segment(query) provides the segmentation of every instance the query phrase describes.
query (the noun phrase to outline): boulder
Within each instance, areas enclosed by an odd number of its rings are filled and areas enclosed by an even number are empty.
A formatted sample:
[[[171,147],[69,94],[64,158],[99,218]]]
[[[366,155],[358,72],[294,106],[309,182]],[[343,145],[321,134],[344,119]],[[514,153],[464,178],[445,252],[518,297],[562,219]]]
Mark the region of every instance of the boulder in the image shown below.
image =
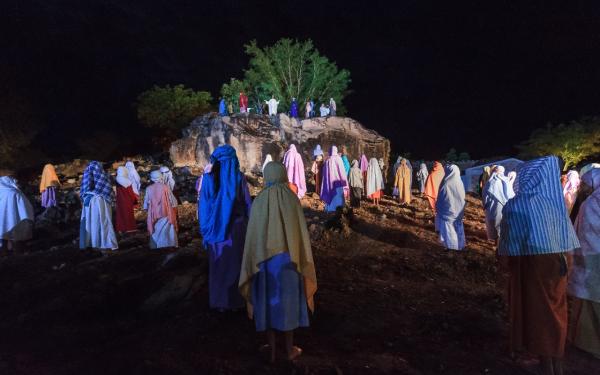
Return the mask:
[[[183,138],[173,142],[170,148],[170,157],[175,167],[202,167],[207,164],[214,149],[223,144],[229,144],[236,148],[242,171],[248,174],[256,174],[260,172],[266,155],[271,154],[274,160],[282,160],[284,152],[290,144],[295,144],[303,157],[306,169],[310,169],[313,150],[318,143],[326,153],[332,145],[347,147],[350,160],[359,158],[363,153],[370,157],[383,158],[387,163],[390,153],[390,141],[375,132],[366,128],[354,119],[343,117],[323,117],[300,120],[288,117],[284,113],[274,117],[253,114],[247,115],[221,116],[209,114],[196,118],[183,132]]]

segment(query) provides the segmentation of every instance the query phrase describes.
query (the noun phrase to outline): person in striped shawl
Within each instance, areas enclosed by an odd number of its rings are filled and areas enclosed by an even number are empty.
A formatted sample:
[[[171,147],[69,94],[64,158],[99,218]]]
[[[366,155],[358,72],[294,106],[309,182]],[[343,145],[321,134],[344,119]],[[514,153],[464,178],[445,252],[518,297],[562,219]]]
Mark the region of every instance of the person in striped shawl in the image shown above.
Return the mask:
[[[540,357],[541,374],[562,374],[562,361],[567,333],[567,273],[572,251],[580,246],[572,224],[568,217],[563,198],[560,177],[559,160],[554,156],[549,156],[527,162],[520,167],[514,187],[516,196],[507,202],[503,210],[498,251],[498,256],[504,256],[509,269],[508,298],[510,326],[510,346],[512,353],[523,350]]]
[[[97,161],[92,161],[84,171],[82,183],[80,189],[80,196],[82,203],[82,210],[80,226],[80,249],[93,248],[104,250],[116,250],[118,246],[112,222],[112,215],[111,206],[114,200],[114,195],[112,185],[109,176],[103,169],[102,165]]]

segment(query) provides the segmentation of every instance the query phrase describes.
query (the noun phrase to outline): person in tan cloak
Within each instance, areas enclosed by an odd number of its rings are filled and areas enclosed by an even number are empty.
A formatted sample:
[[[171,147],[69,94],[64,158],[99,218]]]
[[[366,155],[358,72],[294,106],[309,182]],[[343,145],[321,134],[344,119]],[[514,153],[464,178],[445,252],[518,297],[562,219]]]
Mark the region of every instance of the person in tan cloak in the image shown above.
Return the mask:
[[[411,177],[412,172],[406,163],[406,159],[402,159],[399,166],[395,172],[395,179],[394,186],[398,191],[398,198],[401,205],[410,204],[411,200]]]

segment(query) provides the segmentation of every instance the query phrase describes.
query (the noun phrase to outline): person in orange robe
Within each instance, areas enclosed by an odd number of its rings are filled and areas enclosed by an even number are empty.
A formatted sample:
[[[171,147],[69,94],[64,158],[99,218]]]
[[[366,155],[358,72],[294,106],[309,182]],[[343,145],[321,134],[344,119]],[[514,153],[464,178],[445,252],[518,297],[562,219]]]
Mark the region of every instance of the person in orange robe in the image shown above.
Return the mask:
[[[443,167],[441,163],[437,161],[435,161],[431,172],[427,178],[425,188],[425,193],[435,216],[435,209],[437,197],[440,185],[445,175]]]
[[[123,233],[132,232],[137,230],[134,214],[134,207],[138,205],[139,196],[134,193],[131,180],[129,179],[128,170],[123,166],[117,168],[117,175],[116,179],[117,183],[116,192],[116,223],[115,228],[117,232]]]

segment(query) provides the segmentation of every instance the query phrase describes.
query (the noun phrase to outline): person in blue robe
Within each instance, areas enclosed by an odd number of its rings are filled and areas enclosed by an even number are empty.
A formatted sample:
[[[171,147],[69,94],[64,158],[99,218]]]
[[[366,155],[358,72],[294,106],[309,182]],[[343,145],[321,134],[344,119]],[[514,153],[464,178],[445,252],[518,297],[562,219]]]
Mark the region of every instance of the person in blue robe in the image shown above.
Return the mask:
[[[296,100],[296,98],[292,98],[292,100],[290,108],[290,116],[294,118],[298,118],[298,104]]]
[[[224,116],[228,116],[227,105],[225,98],[221,98],[220,102],[219,103],[219,115]]]

